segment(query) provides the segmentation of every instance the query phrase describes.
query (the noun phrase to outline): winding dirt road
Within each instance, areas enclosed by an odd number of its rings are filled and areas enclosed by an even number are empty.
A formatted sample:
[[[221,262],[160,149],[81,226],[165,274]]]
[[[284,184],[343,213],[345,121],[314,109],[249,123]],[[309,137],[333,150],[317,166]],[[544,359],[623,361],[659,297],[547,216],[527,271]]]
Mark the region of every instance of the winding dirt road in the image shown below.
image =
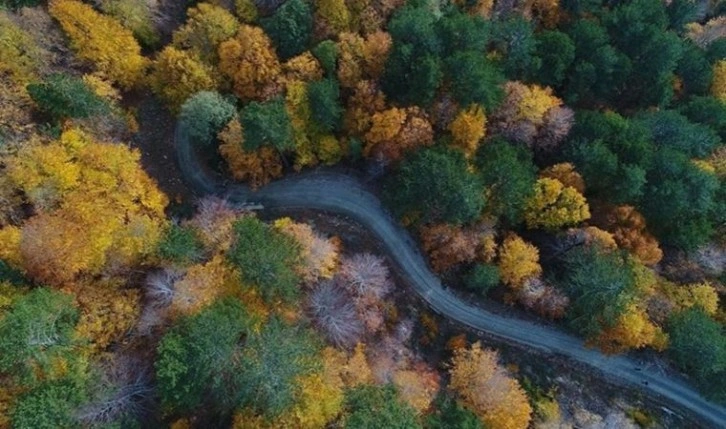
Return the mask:
[[[183,176],[196,193],[203,195],[212,194],[222,196],[236,203],[261,203],[265,208],[286,209],[313,209],[348,216],[369,229],[382,243],[406,280],[434,311],[446,317],[480,331],[546,352],[560,354],[597,369],[610,379],[634,386],[658,399],[664,400],[697,416],[709,427],[726,428],[726,409],[705,399],[684,382],[645,368],[639,368],[640,363],[623,356],[606,356],[595,350],[586,348],[580,339],[557,330],[521,320],[493,314],[468,304],[455,296],[443,287],[438,277],[431,272],[408,232],[401,227],[382,206],[380,201],[358,180],[342,174],[330,173],[314,173],[295,175],[270,184],[255,192],[242,185],[221,183],[209,174],[201,165],[182,127],[178,127],[176,136],[177,156]]]

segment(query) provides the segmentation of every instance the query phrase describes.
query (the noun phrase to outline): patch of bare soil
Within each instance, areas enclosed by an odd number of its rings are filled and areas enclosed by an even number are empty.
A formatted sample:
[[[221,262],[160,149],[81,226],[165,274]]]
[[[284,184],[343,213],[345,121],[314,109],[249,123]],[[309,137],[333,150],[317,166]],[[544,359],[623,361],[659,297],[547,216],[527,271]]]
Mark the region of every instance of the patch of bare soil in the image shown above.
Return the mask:
[[[135,110],[139,129],[129,144],[133,147],[139,149],[142,155],[142,165],[146,172],[156,180],[161,190],[169,196],[170,200],[177,203],[193,201],[193,195],[191,191],[185,184],[176,159],[174,143],[174,135],[175,119],[169,111],[165,109],[159,100],[149,93],[140,94],[131,94],[126,101]]]

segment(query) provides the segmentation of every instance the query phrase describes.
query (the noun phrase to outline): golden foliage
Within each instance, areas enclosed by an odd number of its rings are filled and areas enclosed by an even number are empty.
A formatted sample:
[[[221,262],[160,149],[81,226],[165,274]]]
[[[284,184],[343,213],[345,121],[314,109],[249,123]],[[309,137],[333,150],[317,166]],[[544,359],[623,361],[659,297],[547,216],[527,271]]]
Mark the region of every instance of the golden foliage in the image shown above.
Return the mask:
[[[719,298],[717,290],[708,282],[699,283],[688,285],[678,285],[667,282],[660,283],[661,289],[671,302],[677,308],[682,310],[697,306],[701,308],[708,314],[715,315],[719,306]]]
[[[644,264],[649,265],[653,265],[657,263],[661,260],[663,253],[656,238],[647,231],[645,219],[633,206],[618,206],[607,213],[605,221],[605,228],[611,232],[615,240],[619,246],[630,251],[634,257]]]
[[[562,100],[553,95],[551,87],[541,87],[537,85],[527,85],[517,81],[512,81],[505,84],[506,100],[504,109],[514,109],[510,112],[507,112],[506,118],[508,122],[527,121],[537,126],[543,124],[545,113],[551,108],[562,105]]]
[[[573,188],[582,194],[585,192],[585,182],[581,175],[576,171],[573,164],[565,162],[566,163],[561,163],[555,164],[546,168],[540,172],[540,177],[545,177],[558,180],[565,186],[568,186]]]
[[[101,283],[89,282],[84,282],[71,289],[80,310],[80,318],[75,330],[79,336],[90,340],[91,349],[95,352],[100,352],[104,350],[112,343],[120,341],[123,337],[135,324],[139,316],[140,306],[139,300],[140,296],[139,290],[127,288],[117,282],[105,282]]]
[[[372,372],[365,354],[366,346],[362,343],[358,343],[341,369],[341,377],[346,387],[355,387],[362,384],[369,384],[373,382]]]
[[[153,64],[152,71],[149,77],[149,82],[153,91],[169,105],[172,111],[177,112],[186,99],[197,92],[205,90],[213,90],[216,86],[213,70],[199,61],[197,57],[189,52],[180,50],[168,45],[157,57]]]
[[[313,166],[317,164],[318,160],[313,140],[310,135],[311,114],[307,90],[307,86],[303,81],[295,80],[288,82],[285,103],[292,127],[296,154],[295,163],[295,170],[299,170],[306,166]]]
[[[635,304],[631,304],[619,318],[614,326],[605,330],[595,339],[595,343],[604,351],[608,353],[619,353],[631,349],[637,349],[650,346],[660,351],[664,350],[667,346],[667,335],[663,332],[661,328],[655,325],[650,321],[646,312]]]
[[[362,37],[354,33],[342,33],[338,35],[339,39],[338,44],[338,78],[342,87],[347,88],[353,88],[363,77],[362,62],[364,45],[365,41]]]
[[[380,112],[374,113],[371,118],[371,127],[365,135],[365,145],[363,151],[364,156],[369,157],[380,156],[392,161],[401,159],[405,153],[416,148],[433,144],[433,129],[425,113],[416,106],[405,108],[393,108]]]
[[[411,369],[407,369],[396,371],[393,375],[392,382],[396,387],[400,398],[415,410],[418,414],[423,414],[428,411],[439,390],[439,376],[437,372],[419,361]]]
[[[306,283],[310,284],[321,279],[328,279],[332,278],[337,269],[339,260],[340,246],[340,242],[335,238],[324,238],[320,234],[315,232],[308,224],[295,222],[288,217],[277,219],[274,223],[275,228],[295,239],[301,246],[301,255],[303,262],[299,268],[299,274]]]
[[[317,59],[308,51],[303,53],[286,61],[282,66],[286,81],[300,81],[307,82],[321,79],[323,75],[322,69]]]
[[[220,296],[224,294],[231,294],[241,290],[240,277],[238,272],[226,264],[224,257],[218,253],[208,262],[191,266],[182,278],[174,283],[174,293],[172,299],[171,308],[174,313],[185,315],[197,313],[212,303]]]
[[[112,103],[116,103],[121,101],[121,95],[118,89],[115,88],[111,82],[104,78],[102,74],[98,73],[94,73],[90,74],[84,74],[81,79],[93,90],[96,95],[107,100]]]
[[[529,228],[541,228],[552,230],[569,225],[573,225],[590,218],[589,207],[584,196],[573,187],[565,186],[558,179],[541,178],[535,183],[533,195],[525,203],[525,220]]]
[[[515,234],[511,234],[505,239],[500,248],[499,253],[499,264],[500,274],[503,282],[513,289],[521,288],[527,279],[533,277],[537,277],[542,273],[542,269],[539,263],[539,250],[533,245],[528,243]]]
[[[315,0],[315,17],[316,25],[323,29],[323,34],[334,34],[343,33],[349,31],[351,17],[347,6],[344,0]]]
[[[18,268],[22,267],[22,257],[20,251],[20,244],[22,236],[21,229],[15,226],[9,225],[2,228],[0,228],[0,259]]]
[[[352,94],[349,98],[347,107],[344,113],[344,126],[348,133],[352,135],[361,136],[365,134],[371,126],[373,113],[374,114],[385,109],[385,96],[372,80],[361,81],[356,84]]]
[[[258,17],[258,13],[257,8],[253,0],[235,0],[235,8],[236,14],[239,18],[241,22],[247,24],[251,24],[255,22]]]
[[[173,33],[173,45],[181,49],[190,50],[200,59],[207,64],[214,64],[218,61],[217,50],[219,45],[224,41],[233,37],[238,30],[240,25],[234,16],[222,7],[206,3],[198,3],[197,5],[187,9],[187,22]]]
[[[280,91],[281,66],[270,40],[261,28],[245,25],[241,25],[235,37],[219,44],[220,69],[225,75],[232,79],[235,93],[243,100],[265,100]]]
[[[130,88],[137,84],[143,76],[148,60],[142,56],[140,47],[130,30],[126,29],[114,19],[97,12],[90,6],[75,0],[52,0],[49,5],[49,13],[56,18],[71,41],[71,45],[81,59],[89,61],[95,65],[98,70],[111,80],[124,88]]]
[[[495,429],[523,429],[528,427],[531,418],[532,410],[526,394],[517,381],[509,376],[504,369],[497,364],[497,352],[482,349],[478,341],[469,348],[455,350],[450,369],[450,388],[456,392],[464,404],[477,414],[487,427]]]
[[[449,126],[449,129],[452,134],[454,146],[460,148],[469,157],[474,155],[478,147],[481,140],[486,135],[486,119],[483,108],[478,105],[472,105],[465,109],[460,110],[456,117]]]
[[[18,26],[11,18],[9,12],[0,10],[0,75],[8,72],[13,83],[21,87],[37,78],[39,71],[47,66],[48,54],[38,45],[31,35]]]
[[[712,82],[711,91],[712,95],[718,99],[722,102],[726,103],[726,60],[719,60],[713,67],[713,78]]]
[[[138,262],[153,252],[166,222],[164,212],[167,202],[165,195],[158,190],[155,183],[140,167],[140,153],[124,145],[96,143],[77,129],[63,132],[59,140],[45,145],[32,141],[15,155],[5,159],[9,181],[41,212],[23,224],[19,246],[23,266],[34,279],[54,285],[70,281],[81,272],[96,274],[106,265],[118,267]]]
[[[371,33],[366,36],[362,49],[363,63],[363,68],[369,79],[378,79],[381,75],[384,69],[392,44],[392,37],[386,32],[380,30]]]
[[[282,163],[279,153],[273,148],[264,146],[252,152],[246,151],[243,147],[243,133],[241,125],[238,119],[234,119],[219,133],[219,138],[222,143],[219,146],[219,152],[225,160],[234,179],[248,182],[251,188],[256,189],[268,183],[274,179],[282,176]]]

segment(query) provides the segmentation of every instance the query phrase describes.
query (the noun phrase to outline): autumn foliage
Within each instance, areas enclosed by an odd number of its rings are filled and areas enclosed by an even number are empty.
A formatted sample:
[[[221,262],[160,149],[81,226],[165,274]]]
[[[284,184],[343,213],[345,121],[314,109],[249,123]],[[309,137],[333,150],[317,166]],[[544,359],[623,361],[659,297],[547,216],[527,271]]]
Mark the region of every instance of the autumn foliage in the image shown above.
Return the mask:
[[[141,54],[141,48],[134,38],[132,33],[112,18],[97,12],[90,6],[75,0],[55,0],[50,3],[49,10],[52,16],[57,19],[70,40],[72,46],[77,53],[79,57],[90,62],[110,79],[126,89],[131,88],[139,82],[143,75],[148,62]]]
[[[507,374],[506,370],[498,365],[496,352],[483,349],[478,342],[468,348],[455,350],[450,369],[450,387],[461,399],[464,404],[475,412],[487,427],[507,429],[527,428],[531,418],[532,410],[525,393],[517,381]]]

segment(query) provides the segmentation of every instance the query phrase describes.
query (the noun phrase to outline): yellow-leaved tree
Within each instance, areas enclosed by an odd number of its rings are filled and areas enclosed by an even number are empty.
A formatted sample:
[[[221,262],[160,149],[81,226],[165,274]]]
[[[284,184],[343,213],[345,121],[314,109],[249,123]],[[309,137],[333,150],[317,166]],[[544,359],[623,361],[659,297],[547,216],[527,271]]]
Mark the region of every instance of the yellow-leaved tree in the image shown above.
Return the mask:
[[[712,95],[717,98],[722,102],[726,103],[726,60],[719,60],[713,67],[713,77],[711,91]]]
[[[449,128],[452,134],[454,146],[463,150],[467,157],[471,157],[476,151],[481,140],[486,135],[486,119],[483,108],[478,105],[472,105],[467,108],[460,111],[450,125]]]
[[[525,220],[529,228],[541,228],[552,230],[565,226],[573,225],[590,218],[589,207],[584,196],[573,187],[563,185],[559,180],[545,177],[540,179],[535,183],[533,195],[525,202]]]
[[[58,21],[70,40],[72,47],[80,58],[90,62],[109,79],[127,89],[132,87],[140,81],[144,74],[148,61],[141,53],[141,49],[132,32],[110,17],[97,12],[90,6],[75,0],[52,0],[49,5],[49,12]]]
[[[523,429],[528,427],[531,418],[532,410],[526,394],[517,381],[507,374],[506,370],[498,365],[496,352],[482,349],[480,343],[476,342],[469,348],[455,349],[450,368],[450,388],[458,395],[465,406],[473,411],[482,421],[486,427],[494,429]]]
[[[595,339],[595,343],[604,351],[608,353],[619,353],[631,349],[637,349],[649,346],[657,350],[661,351],[665,349],[668,342],[668,338],[661,328],[652,323],[645,311],[636,304],[630,304],[623,314],[620,315],[614,326],[606,329]]]
[[[188,9],[186,23],[174,32],[173,39],[174,46],[185,50],[191,50],[202,61],[210,65],[216,64],[218,60],[218,47],[224,41],[233,37],[238,30],[240,25],[236,18],[224,8],[207,3],[198,3],[197,5]]]
[[[518,289],[522,287],[527,279],[533,277],[537,277],[542,273],[542,269],[539,263],[539,251],[535,246],[525,241],[515,234],[511,234],[503,242],[499,250],[499,264],[500,274],[503,282],[513,289]]]
[[[212,90],[217,87],[213,70],[204,64],[193,54],[187,51],[183,51],[168,45],[155,59],[149,79],[150,86],[155,93],[167,103],[172,111],[177,112],[186,99],[199,91]]]
[[[167,198],[140,166],[140,153],[121,144],[100,143],[78,130],[73,129],[64,132],[58,140],[48,144],[30,142],[17,153],[4,159],[10,188],[22,192],[27,202],[36,208],[37,214],[20,225],[18,247],[20,266],[36,281],[56,286],[73,281],[80,273],[97,274],[104,270],[119,270],[128,265],[143,262],[144,258],[153,253],[166,223],[164,211],[167,204]]]

